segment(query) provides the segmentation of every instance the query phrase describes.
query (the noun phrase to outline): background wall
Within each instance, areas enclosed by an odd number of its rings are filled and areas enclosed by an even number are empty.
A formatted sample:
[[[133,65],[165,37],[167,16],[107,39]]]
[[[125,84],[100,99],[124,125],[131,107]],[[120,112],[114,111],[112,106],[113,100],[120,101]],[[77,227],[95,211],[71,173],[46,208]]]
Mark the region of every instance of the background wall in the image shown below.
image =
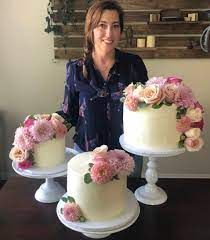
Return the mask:
[[[1,0],[0,5],[0,26],[1,32],[0,55],[0,111],[3,113],[6,125],[5,132],[4,143],[6,147],[0,160],[1,174],[5,174],[4,170],[4,162],[7,162],[10,171],[13,173],[8,155],[14,137],[14,133],[19,124],[28,114],[41,113],[49,113],[59,109],[63,99],[63,95],[65,75],[65,67],[66,61],[62,60],[56,61],[53,58],[53,35],[44,33],[46,12],[48,0]],[[210,96],[209,92],[210,86],[210,59],[189,59],[167,60],[149,59],[144,61],[148,69],[149,76],[168,75],[175,75],[184,79],[186,84],[190,86],[200,101],[204,105],[205,111],[205,146],[200,152],[194,153],[185,153],[179,156],[171,158],[161,159],[159,165],[159,172],[161,177],[210,177],[210,161],[209,157],[210,153],[209,145],[210,141],[209,120],[210,110]],[[72,146],[71,138],[73,133],[73,129],[69,134],[67,144],[68,146]],[[144,169],[146,163],[145,158]],[[0,149],[1,153],[4,150]]]

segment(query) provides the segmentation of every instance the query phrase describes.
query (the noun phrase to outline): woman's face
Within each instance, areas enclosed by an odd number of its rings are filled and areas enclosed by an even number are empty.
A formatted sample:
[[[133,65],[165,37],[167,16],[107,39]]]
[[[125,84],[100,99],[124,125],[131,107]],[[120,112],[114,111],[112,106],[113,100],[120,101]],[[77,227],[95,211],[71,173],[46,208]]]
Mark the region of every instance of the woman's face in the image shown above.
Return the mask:
[[[115,47],[117,46],[121,36],[121,32],[119,20],[119,15],[117,11],[113,10],[104,10],[101,17],[100,21],[97,27],[93,30],[94,44],[94,50],[97,52],[102,53],[104,54],[109,53],[114,50]]]

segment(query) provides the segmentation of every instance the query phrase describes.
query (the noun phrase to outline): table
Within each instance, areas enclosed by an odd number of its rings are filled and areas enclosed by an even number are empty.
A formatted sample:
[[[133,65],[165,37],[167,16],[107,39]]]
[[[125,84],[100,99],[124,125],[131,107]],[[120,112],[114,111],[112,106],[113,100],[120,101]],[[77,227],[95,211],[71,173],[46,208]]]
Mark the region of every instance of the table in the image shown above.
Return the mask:
[[[139,218],[131,227],[123,231],[111,235],[107,240],[163,240],[184,240],[188,239],[193,240],[210,240],[210,179],[158,179],[158,185],[168,192],[168,200],[163,204],[154,206],[150,206],[140,203],[141,211]],[[62,225],[58,219],[55,210],[57,203],[52,203],[48,204],[39,202],[34,199],[34,192],[42,181],[38,179],[32,179],[20,177],[10,177],[6,183],[0,191],[0,238],[7,240],[35,240],[39,239],[54,240],[77,240],[90,239],[79,233],[71,230]],[[146,183],[144,179],[129,178],[128,183],[128,187],[134,192],[137,187]],[[66,178],[59,178],[58,180],[65,188],[66,184]]]

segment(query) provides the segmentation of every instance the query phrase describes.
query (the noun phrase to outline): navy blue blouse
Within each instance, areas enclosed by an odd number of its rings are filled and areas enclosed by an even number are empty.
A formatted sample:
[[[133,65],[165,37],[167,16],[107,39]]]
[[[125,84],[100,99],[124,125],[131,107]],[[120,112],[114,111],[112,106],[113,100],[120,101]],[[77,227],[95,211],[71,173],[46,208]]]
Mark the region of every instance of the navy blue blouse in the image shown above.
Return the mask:
[[[103,144],[106,144],[110,149],[121,148],[119,142],[119,138],[123,131],[123,103],[120,101],[124,88],[132,82],[140,82],[144,83],[148,80],[146,68],[142,60],[139,56],[121,51],[117,49],[115,51],[115,62],[108,75],[108,79],[104,80],[101,74],[94,66],[92,59],[86,60],[80,59],[73,61],[69,61],[67,64],[67,69],[64,99],[62,106],[62,111],[58,112],[61,115],[73,126],[75,126],[75,134],[73,137],[74,142],[84,151],[90,151]],[[82,71],[83,64],[85,64],[88,74],[87,78],[84,77]]]

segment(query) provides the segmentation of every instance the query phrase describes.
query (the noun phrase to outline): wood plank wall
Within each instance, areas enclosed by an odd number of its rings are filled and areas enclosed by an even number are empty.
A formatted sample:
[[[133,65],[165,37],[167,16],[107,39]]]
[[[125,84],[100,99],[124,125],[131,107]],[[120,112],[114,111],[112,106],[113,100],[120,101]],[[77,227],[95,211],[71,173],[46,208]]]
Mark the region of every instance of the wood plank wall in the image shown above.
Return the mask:
[[[210,25],[210,21],[206,21],[204,14],[206,10],[210,9],[210,0],[191,1],[187,0],[140,0],[118,0],[125,12],[125,26],[122,38],[119,44],[119,48],[139,55],[143,58],[209,58],[210,54],[202,51],[199,46],[200,36],[205,28]],[[59,12],[63,5],[63,0],[53,0],[54,11],[54,24],[57,25],[57,31],[54,35],[54,46],[55,58],[60,59],[73,59],[83,56],[84,26],[85,14],[88,6],[86,0],[75,0],[72,6],[76,23],[69,22],[67,25],[62,24],[60,19]],[[149,15],[152,13],[160,13],[160,11],[167,8],[168,9],[180,9],[182,20],[174,22],[149,22]],[[155,47],[153,48],[137,48],[137,39],[142,37],[146,39],[147,35],[154,35],[156,40]],[[198,13],[198,21],[194,22],[186,22],[182,19],[189,13],[194,13],[194,12]],[[133,34],[133,38],[129,45],[125,35],[125,31],[132,26]]]

